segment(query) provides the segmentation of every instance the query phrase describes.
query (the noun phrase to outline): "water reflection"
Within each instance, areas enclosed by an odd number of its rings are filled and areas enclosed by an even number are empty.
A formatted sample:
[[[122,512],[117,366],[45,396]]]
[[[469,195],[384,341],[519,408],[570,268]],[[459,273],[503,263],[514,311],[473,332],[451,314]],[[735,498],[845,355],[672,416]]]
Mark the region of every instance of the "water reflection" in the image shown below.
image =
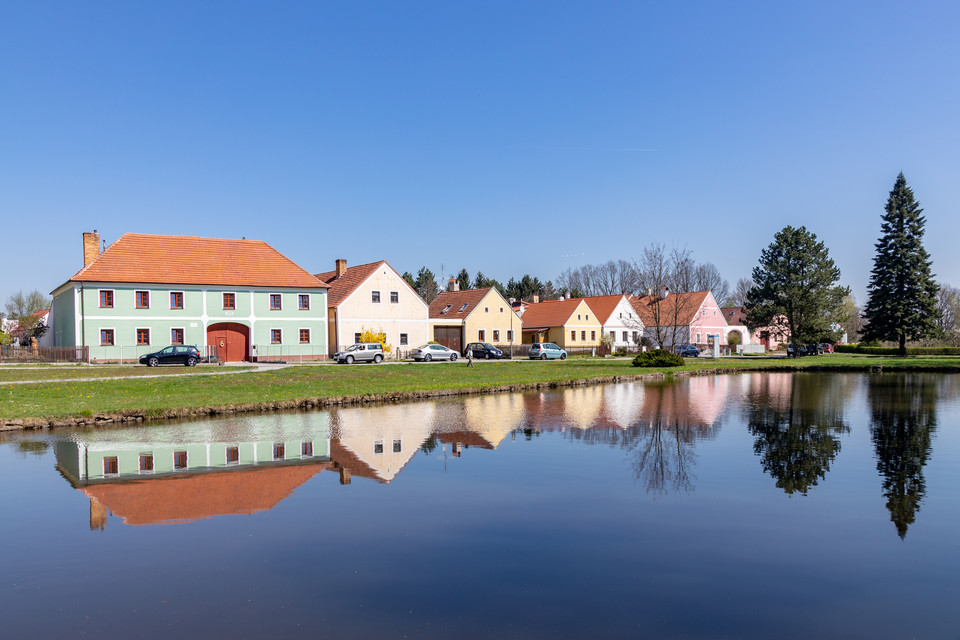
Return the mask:
[[[189,423],[78,430],[54,443],[58,470],[90,500],[90,528],[104,528],[110,512],[132,525],[182,522],[216,515],[248,514],[273,508],[309,479],[325,471],[335,473],[340,484],[350,484],[354,476],[386,484],[394,482],[420,451],[428,454],[440,448],[458,458],[471,448],[495,451],[507,438],[522,434],[529,439],[550,431],[577,443],[621,449],[629,474],[651,495],[695,490],[699,443],[716,439],[732,401],[736,401],[763,469],[787,495],[805,494],[825,480],[841,449],[842,437],[851,430],[846,411],[854,396],[864,390],[870,417],[870,431],[888,510],[901,538],[915,518],[926,491],[923,468],[930,456],[938,396],[956,395],[960,377],[922,375],[831,376],[812,374],[767,373],[666,380],[651,384],[596,385],[522,394],[479,395],[442,401],[366,407],[342,407],[320,412],[228,418]],[[41,455],[50,444],[42,439],[23,439],[17,444],[22,455]]]
[[[841,449],[840,436],[851,431],[845,419],[844,406],[856,387],[852,384],[824,384],[825,377],[812,374],[767,373],[751,375],[746,407],[748,428],[754,437],[754,452],[760,457],[763,470],[776,480],[776,486],[789,494],[798,492],[804,495],[826,477],[831,464]]]
[[[932,438],[937,426],[937,399],[941,388],[954,382],[950,377],[923,375],[885,375],[870,376],[868,384],[868,398],[871,420],[870,428],[877,459],[877,470],[881,475],[883,493],[890,516],[901,539],[905,537],[909,526],[913,523],[926,492],[926,484],[923,469],[930,455]]]

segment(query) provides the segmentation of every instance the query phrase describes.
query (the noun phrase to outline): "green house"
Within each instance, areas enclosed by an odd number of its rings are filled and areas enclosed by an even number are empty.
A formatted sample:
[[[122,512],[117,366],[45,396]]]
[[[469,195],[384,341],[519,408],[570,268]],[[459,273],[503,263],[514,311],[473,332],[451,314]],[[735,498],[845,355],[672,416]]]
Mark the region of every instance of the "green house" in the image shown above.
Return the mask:
[[[327,358],[327,285],[262,241],[126,233],[101,252],[98,232],[83,233],[84,267],[51,294],[53,346],[88,348],[90,362],[136,362],[140,356],[174,344],[196,345],[204,355],[224,361],[303,361]]]

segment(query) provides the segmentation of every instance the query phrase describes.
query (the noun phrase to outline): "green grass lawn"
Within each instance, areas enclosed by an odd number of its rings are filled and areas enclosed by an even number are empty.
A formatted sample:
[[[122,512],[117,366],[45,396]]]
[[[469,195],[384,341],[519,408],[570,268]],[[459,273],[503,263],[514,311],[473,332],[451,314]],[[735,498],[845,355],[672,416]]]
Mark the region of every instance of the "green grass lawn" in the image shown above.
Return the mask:
[[[218,367],[201,365],[196,367],[172,366],[157,367],[153,368],[133,365],[125,366],[56,366],[49,365],[36,368],[32,366],[14,366],[0,367],[0,384],[5,382],[63,380],[82,378],[90,378],[133,377],[151,375],[197,374],[223,373]],[[253,369],[253,367],[242,367],[242,369]]]
[[[831,354],[789,360],[781,358],[737,358],[688,360],[684,367],[671,369],[644,369],[632,367],[630,360],[574,359],[563,362],[553,361],[479,363],[469,368],[463,363],[332,366],[297,366],[278,370],[221,375],[215,372],[202,375],[142,379],[134,376],[121,380],[99,380],[9,385],[0,385],[0,419],[52,419],[135,412],[148,418],[209,408],[244,408],[344,396],[369,396],[420,391],[486,388],[543,383],[561,383],[584,379],[610,378],[656,372],[690,372],[720,370],[806,369],[811,367],[827,369],[864,369],[880,366],[885,370],[922,369],[960,372],[960,357],[937,356],[904,358],[847,354]]]

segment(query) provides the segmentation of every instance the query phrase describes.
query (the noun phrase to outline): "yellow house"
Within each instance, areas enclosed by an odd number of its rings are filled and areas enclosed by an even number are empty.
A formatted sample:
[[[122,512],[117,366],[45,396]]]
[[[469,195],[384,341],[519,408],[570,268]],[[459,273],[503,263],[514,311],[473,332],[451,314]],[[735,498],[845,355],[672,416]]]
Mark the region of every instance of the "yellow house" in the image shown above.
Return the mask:
[[[575,348],[587,348],[599,346],[602,333],[602,326],[596,315],[584,299],[561,299],[530,304],[526,306],[523,316],[522,341],[526,343],[541,342],[552,342],[566,349]]]
[[[452,282],[448,291],[442,292],[432,301],[429,307],[431,332],[435,341],[461,353],[466,345],[473,342],[486,342],[505,350],[520,345],[521,318],[494,287],[459,291]]]

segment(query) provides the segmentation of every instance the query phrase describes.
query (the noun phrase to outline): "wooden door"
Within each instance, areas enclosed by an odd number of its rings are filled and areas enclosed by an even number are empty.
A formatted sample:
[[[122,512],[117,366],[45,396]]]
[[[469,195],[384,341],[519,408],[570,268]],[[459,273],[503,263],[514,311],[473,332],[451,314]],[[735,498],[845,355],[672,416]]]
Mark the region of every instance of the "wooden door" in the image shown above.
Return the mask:
[[[223,362],[245,361],[249,359],[249,329],[244,325],[237,323],[218,323],[209,326],[207,330],[207,344],[213,347],[219,360]]]
[[[440,344],[458,353],[462,353],[462,327],[458,326],[435,326],[434,331],[434,340]]]

